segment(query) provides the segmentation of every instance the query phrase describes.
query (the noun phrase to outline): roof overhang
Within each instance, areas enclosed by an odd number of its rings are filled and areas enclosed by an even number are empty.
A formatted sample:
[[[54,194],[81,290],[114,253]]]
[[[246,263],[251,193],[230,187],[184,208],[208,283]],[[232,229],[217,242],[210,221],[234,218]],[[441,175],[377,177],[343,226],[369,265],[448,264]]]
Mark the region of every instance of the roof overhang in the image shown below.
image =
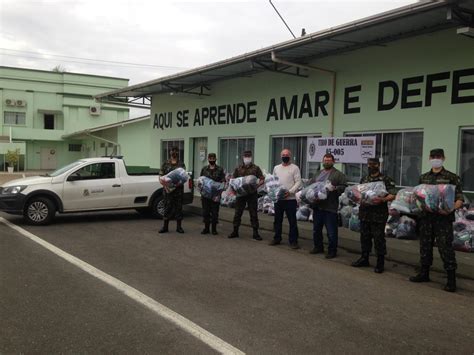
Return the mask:
[[[126,120],[111,124],[105,125],[74,132],[69,134],[64,135],[60,138],[65,139],[78,139],[82,137],[88,137],[92,133],[101,131],[114,128],[121,127],[132,124],[148,120],[151,119],[149,115],[144,116]]]
[[[264,71],[268,71],[301,76],[299,69],[278,63],[272,60],[272,55],[285,61],[304,64],[317,59],[355,50],[370,46],[381,46],[392,41],[459,26],[474,26],[474,1],[468,0],[441,0],[419,2],[342,25],[317,32],[225,60],[172,75],[95,96],[96,100],[103,102],[146,108],[151,106],[151,96],[155,94],[170,93],[192,94],[201,96],[210,94],[210,88],[212,83],[233,78],[250,76]]]

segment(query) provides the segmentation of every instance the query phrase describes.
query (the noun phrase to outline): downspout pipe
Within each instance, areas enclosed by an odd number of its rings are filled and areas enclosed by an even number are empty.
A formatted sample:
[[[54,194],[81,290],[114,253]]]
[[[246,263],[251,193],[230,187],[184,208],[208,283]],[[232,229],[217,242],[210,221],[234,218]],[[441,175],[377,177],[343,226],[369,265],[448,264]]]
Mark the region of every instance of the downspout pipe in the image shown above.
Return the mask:
[[[330,120],[329,125],[329,136],[332,137],[334,136],[334,119],[335,105],[336,83],[336,71],[334,71],[304,64],[296,63],[281,59],[277,57],[274,51],[272,51],[271,56],[272,62],[276,63],[290,66],[303,69],[314,71],[318,71],[327,74],[331,75],[332,79],[331,98],[332,96],[331,113],[329,119]]]
[[[104,142],[113,144],[117,149],[116,155],[120,155],[121,151],[120,143],[119,145],[117,142],[111,141],[101,137],[94,135],[89,132],[85,132],[86,135],[90,137]]]

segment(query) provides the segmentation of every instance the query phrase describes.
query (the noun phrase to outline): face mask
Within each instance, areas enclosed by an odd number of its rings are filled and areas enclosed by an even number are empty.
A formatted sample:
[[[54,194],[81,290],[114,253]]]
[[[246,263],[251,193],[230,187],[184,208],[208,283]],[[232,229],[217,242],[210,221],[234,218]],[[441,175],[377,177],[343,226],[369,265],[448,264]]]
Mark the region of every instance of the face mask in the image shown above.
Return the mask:
[[[435,168],[439,168],[443,166],[443,162],[445,162],[441,159],[431,159],[430,162],[432,167]]]
[[[282,162],[286,164],[289,163],[290,159],[290,157],[281,157]]]
[[[333,163],[323,163],[323,165],[324,169],[328,169],[328,170],[332,168],[333,167]]]
[[[172,158],[177,158],[178,154],[176,152],[172,152],[171,155]]]
[[[243,160],[244,164],[247,165],[248,165],[252,162],[252,158],[246,157],[244,157]]]
[[[216,163],[216,161],[208,161],[209,163],[209,165],[214,166]]]
[[[368,172],[371,174],[375,174],[379,172],[379,168],[377,167],[368,167]]]

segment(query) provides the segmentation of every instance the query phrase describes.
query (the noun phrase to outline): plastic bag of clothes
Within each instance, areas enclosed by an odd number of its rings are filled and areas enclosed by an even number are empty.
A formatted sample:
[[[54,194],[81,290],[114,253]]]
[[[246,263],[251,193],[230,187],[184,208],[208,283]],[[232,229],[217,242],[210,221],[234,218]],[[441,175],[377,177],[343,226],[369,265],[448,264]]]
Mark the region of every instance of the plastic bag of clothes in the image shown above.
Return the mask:
[[[235,191],[231,188],[230,187],[223,191],[221,195],[220,204],[223,206],[232,208],[235,207],[236,200],[236,196]]]
[[[257,192],[258,180],[257,176],[252,175],[248,175],[248,176],[241,177],[233,179],[230,180],[229,184],[231,187],[235,192],[238,197],[247,195],[252,194]]]
[[[225,189],[225,184],[223,183],[217,182],[207,177],[202,176],[198,178],[198,182],[197,186],[201,196],[212,200],[216,202],[220,201],[221,194]]]
[[[402,216],[401,218],[400,216],[399,224],[396,230],[395,237],[398,239],[416,239],[417,235],[416,234],[416,222],[414,219],[407,216]]]
[[[316,182],[306,187],[298,193],[297,199],[306,204],[312,204],[318,200],[323,200],[327,199],[327,193],[333,189],[331,182],[328,180],[321,182]]]
[[[260,197],[259,199],[258,197],[257,204],[257,211],[260,212],[264,212],[264,207],[263,209],[264,201],[264,197]]]
[[[273,210],[274,212],[274,204],[272,200],[267,195],[263,197],[263,212],[265,213],[269,213],[269,211]]]
[[[351,202],[345,193],[342,193],[339,197],[339,204],[341,207],[342,209],[342,206],[347,206],[351,204]]]
[[[274,202],[276,202],[285,198],[285,194],[288,193],[288,189],[285,187],[281,185],[277,176],[269,174],[267,174],[265,178],[265,191],[267,192],[267,196]]]
[[[296,216],[298,221],[308,221],[312,211],[308,206],[304,205],[297,210]]]
[[[374,182],[350,186],[345,189],[345,195],[353,202],[357,204],[367,204],[371,205],[376,197],[379,198],[386,196],[388,193],[385,186],[384,182],[378,181]]]
[[[360,228],[359,211],[359,206],[352,208],[352,211],[351,216],[349,220],[349,229],[355,232],[360,232]]]
[[[460,216],[456,216],[456,220],[453,224],[453,248],[458,251],[467,252],[474,252],[474,220],[466,219],[467,213],[470,210],[463,212]]]
[[[352,207],[350,206],[345,206],[341,208],[339,212],[341,217],[342,225],[343,227],[348,228],[349,228],[349,223],[352,213]]]
[[[414,187],[414,192],[418,202],[422,210],[433,213],[438,213],[442,211],[449,213],[454,211],[455,189],[455,185],[446,184],[432,185],[426,184],[422,184]]]
[[[395,238],[398,227],[400,223],[400,217],[398,216],[394,216],[390,215],[387,220],[385,228],[385,233],[386,237],[388,237]]]
[[[420,206],[418,205],[416,196],[415,195],[414,188],[405,188],[400,190],[399,190],[394,201],[391,203],[390,208],[396,209],[400,212],[410,214],[417,214],[421,212]]]
[[[467,210],[464,215],[464,218],[471,221],[474,221],[474,208],[471,208]]]
[[[178,168],[171,171],[167,174],[163,176],[161,176],[160,181],[162,184],[168,188],[168,190],[172,190],[179,186],[183,185],[188,181],[189,177],[189,176],[185,170],[186,169],[180,168]]]

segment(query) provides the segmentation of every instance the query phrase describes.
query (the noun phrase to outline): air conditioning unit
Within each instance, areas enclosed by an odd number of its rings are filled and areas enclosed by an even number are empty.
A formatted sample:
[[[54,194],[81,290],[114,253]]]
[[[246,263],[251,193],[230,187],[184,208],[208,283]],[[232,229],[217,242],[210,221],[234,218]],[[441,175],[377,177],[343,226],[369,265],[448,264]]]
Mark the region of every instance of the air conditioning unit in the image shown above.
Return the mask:
[[[25,100],[16,100],[16,106],[19,107],[26,107],[26,103],[27,104]]]
[[[89,109],[89,114],[93,116],[97,116],[101,114],[101,107],[99,106],[90,106]]]
[[[6,99],[5,102],[6,106],[14,106],[16,105],[16,101],[12,99]]]

